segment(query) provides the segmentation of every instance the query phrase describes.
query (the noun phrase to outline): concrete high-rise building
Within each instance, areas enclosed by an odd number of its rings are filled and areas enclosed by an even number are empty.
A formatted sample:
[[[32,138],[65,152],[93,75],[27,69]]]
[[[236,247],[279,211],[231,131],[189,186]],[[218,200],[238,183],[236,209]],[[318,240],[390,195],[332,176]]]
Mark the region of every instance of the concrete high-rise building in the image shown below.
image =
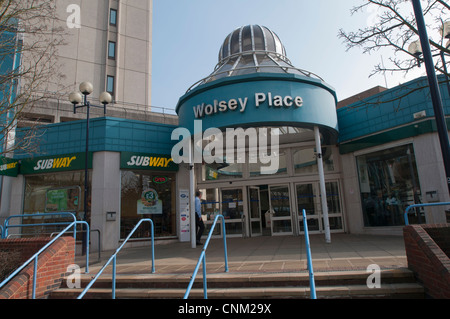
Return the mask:
[[[56,123],[86,118],[82,110],[77,114],[73,114],[73,109],[67,98],[70,92],[78,89],[79,84],[84,81],[92,82],[95,91],[88,98],[96,103],[101,92],[108,91],[113,97],[113,103],[108,106],[108,116],[122,117],[158,121],[160,114],[151,113],[152,19],[152,0],[55,0],[56,16],[53,20],[51,29],[56,37],[62,37],[64,43],[56,46],[54,53],[56,68],[60,76],[45,83],[41,90],[48,98],[43,102],[24,110],[20,126],[28,126],[31,122]],[[93,116],[103,116],[103,112],[92,109]],[[23,41],[36,41],[31,37]]]

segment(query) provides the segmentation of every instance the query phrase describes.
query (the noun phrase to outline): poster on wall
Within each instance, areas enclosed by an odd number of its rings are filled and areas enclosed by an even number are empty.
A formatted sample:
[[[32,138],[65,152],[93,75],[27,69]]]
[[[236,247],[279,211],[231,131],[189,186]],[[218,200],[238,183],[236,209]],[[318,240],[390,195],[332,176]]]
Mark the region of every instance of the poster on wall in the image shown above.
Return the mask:
[[[69,187],[53,189],[47,189],[46,193],[45,212],[51,212],[78,211],[80,195],[81,191],[80,187]]]
[[[181,242],[185,242],[190,241],[190,226],[189,203],[189,190],[183,189],[182,188],[179,192],[180,214],[180,240]]]
[[[162,214],[162,202],[163,201],[159,200],[157,191],[154,189],[150,188],[143,191],[140,199],[138,199],[137,204],[137,214]]]

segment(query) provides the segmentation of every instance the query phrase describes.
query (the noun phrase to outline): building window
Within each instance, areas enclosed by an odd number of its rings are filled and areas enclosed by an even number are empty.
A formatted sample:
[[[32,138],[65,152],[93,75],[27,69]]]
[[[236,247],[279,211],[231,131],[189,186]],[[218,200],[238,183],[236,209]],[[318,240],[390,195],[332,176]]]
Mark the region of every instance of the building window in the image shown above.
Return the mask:
[[[108,58],[111,59],[115,59],[116,57],[116,42],[113,41],[109,41],[108,44]]]
[[[120,234],[121,238],[126,238],[137,223],[143,218],[151,218],[154,224],[154,237],[171,237],[176,236],[176,185],[175,174],[171,173],[123,170],[121,173],[121,211]],[[133,238],[151,238],[150,224],[144,223],[134,233]]]
[[[106,91],[112,95],[114,95],[114,92],[115,80],[114,76],[109,76],[109,75],[107,76]]]
[[[109,21],[110,25],[115,26],[117,25],[117,10],[115,9],[110,9],[110,17]]]
[[[317,158],[317,153],[315,147],[309,147],[305,148],[296,148],[292,150],[293,155],[293,159],[294,169],[295,174],[314,174],[318,173]],[[331,147],[322,147],[322,155],[324,170],[326,172],[330,172],[334,171],[333,151]]]
[[[366,227],[389,226],[397,226],[404,225],[404,218],[403,213],[407,206],[419,201],[420,190],[413,146],[409,144],[356,157],[358,170],[364,224]],[[413,222],[424,222],[423,214],[420,212],[415,216],[411,216]]]
[[[89,187],[88,202],[88,214],[84,213],[84,184],[85,171],[70,171],[65,172],[31,175],[25,176],[25,185],[23,209],[24,215],[28,214],[41,213],[71,212],[76,215],[77,219],[84,219],[90,223],[90,193],[91,187]],[[23,224],[50,223],[73,221],[71,218],[57,215],[50,215],[42,219],[36,216],[36,219],[28,218],[23,218]],[[26,233],[33,234],[44,231],[47,235],[53,232],[59,232],[68,225],[52,225],[48,226],[24,227],[21,232]],[[89,171],[89,184],[93,175]]]

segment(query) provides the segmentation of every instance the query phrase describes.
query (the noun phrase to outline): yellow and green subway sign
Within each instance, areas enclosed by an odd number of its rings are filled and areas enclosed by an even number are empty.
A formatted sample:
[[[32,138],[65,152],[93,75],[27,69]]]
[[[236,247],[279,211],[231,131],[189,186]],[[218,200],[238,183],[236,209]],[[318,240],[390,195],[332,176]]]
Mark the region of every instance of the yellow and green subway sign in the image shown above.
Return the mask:
[[[121,152],[121,169],[135,169],[146,170],[169,171],[178,171],[178,164],[174,163],[170,155],[152,154],[145,153],[125,152]]]
[[[38,157],[26,159],[21,160],[21,164],[20,173],[23,174],[49,173],[54,172],[68,171],[75,170],[81,170],[85,168],[85,153],[72,153],[74,154],[56,155],[52,156]],[[88,153],[88,169],[92,168],[92,153]]]
[[[14,159],[2,157],[0,157],[0,175],[16,177],[18,175],[19,171],[19,161]]]

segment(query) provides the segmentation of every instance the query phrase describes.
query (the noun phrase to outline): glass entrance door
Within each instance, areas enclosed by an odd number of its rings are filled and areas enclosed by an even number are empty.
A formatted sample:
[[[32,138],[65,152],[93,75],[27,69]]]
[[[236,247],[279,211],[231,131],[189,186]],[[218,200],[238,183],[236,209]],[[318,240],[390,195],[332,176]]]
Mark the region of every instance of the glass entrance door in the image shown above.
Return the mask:
[[[243,236],[244,232],[243,207],[244,204],[243,199],[243,195],[242,188],[235,189],[221,189],[221,207],[222,213],[225,219],[225,228],[227,236],[232,236],[234,235]]]
[[[250,236],[258,236],[262,235],[261,207],[260,191],[259,187],[249,187],[248,190],[249,211],[250,231]]]
[[[270,185],[269,188],[270,221],[272,235],[281,235],[292,234],[292,220],[290,204],[289,185]]]
[[[300,228],[300,232],[304,232],[302,210],[305,209],[308,220],[308,230],[312,233],[320,233],[324,232],[322,210],[320,196],[319,182],[313,182],[311,183],[296,184],[297,205],[299,217]],[[340,196],[339,185],[337,181],[332,181],[330,182],[326,182],[327,203],[330,228],[331,231],[343,231],[342,211]]]

